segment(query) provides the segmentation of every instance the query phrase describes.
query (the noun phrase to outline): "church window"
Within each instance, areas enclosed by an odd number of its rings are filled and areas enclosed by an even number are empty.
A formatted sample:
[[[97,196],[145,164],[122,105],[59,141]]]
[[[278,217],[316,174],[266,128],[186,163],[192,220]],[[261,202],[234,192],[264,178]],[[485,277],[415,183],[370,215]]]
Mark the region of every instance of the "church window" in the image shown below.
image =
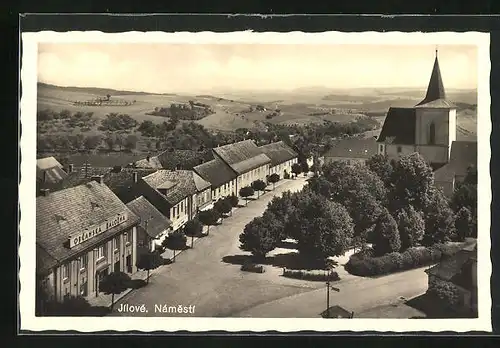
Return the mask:
[[[433,123],[431,123],[430,126],[429,143],[431,144],[435,144],[435,124]]]

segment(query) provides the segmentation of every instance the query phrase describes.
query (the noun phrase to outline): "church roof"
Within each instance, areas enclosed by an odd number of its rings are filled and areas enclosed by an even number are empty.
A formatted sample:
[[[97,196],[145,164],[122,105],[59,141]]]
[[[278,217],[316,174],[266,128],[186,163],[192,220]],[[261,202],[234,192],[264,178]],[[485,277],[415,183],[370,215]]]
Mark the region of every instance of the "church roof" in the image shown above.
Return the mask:
[[[388,112],[386,117],[380,134],[376,142],[384,142],[394,144],[411,145],[415,144],[415,125],[416,121],[415,112],[416,108],[397,108],[391,107]]]
[[[436,56],[430,80],[428,85],[427,92],[425,98],[421,102],[416,105],[416,107],[448,108],[452,108],[455,106],[453,104],[446,100],[446,95],[442,79],[436,50]]]
[[[440,168],[434,173],[435,181],[444,182],[451,182],[455,176],[465,176],[469,167],[477,167],[477,142],[471,141],[453,141],[451,146],[450,161],[444,166]]]

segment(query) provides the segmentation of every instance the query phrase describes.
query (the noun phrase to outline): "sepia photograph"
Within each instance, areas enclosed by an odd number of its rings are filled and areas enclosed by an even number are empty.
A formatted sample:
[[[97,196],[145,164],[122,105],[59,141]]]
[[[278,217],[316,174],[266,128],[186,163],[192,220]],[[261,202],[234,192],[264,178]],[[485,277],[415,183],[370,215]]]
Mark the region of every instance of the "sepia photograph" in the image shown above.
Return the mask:
[[[44,32],[24,34],[21,113],[22,135],[20,257],[21,309],[28,328],[94,330],[113,329],[204,330],[209,328],[243,330],[264,329],[291,330],[320,328],[327,331],[376,329],[404,331],[412,328],[472,330],[490,327],[490,232],[489,139],[489,35],[474,33],[387,33],[275,34],[241,32],[241,36],[210,33],[138,33],[124,34]],[[147,317],[161,318],[153,327]],[[123,317],[135,318],[126,324]]]

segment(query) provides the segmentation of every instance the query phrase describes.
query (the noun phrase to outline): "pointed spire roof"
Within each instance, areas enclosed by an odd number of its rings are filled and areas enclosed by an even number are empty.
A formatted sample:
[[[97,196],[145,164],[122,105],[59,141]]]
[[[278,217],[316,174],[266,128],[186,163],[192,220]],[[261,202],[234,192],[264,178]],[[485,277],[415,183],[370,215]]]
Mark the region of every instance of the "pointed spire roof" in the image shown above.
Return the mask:
[[[446,96],[440,70],[437,52],[436,48],[436,55],[432,72],[430,80],[428,85],[427,92],[425,97],[417,106],[429,103],[438,100],[446,100]]]

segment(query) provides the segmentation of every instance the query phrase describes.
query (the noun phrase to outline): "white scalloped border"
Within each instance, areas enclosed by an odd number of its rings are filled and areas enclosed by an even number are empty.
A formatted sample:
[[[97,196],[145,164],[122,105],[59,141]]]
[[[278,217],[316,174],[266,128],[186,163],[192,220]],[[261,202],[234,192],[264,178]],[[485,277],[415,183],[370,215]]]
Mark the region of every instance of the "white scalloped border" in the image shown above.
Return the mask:
[[[489,48],[489,33],[471,32],[460,33],[448,32],[429,33],[413,32],[336,32],[306,33],[297,31],[284,33],[259,32],[245,31],[222,33],[206,32],[140,32],[106,33],[97,31],[71,32],[61,32],[47,31],[22,34],[22,53],[21,70],[22,92],[20,116],[22,131],[20,144],[22,160],[21,165],[21,181],[19,187],[20,211],[20,244],[19,248],[20,266],[20,293],[19,297],[20,319],[20,329],[38,331],[47,330],[93,332],[108,330],[149,332],[154,331],[188,331],[197,332],[219,330],[231,332],[246,331],[260,332],[265,331],[289,332],[304,331],[334,332],[339,331],[372,331],[391,332],[424,331],[435,332],[452,331],[456,332],[479,331],[491,331],[491,308],[490,285],[491,270],[490,249],[490,218],[491,188],[489,165],[491,152],[489,140],[491,131],[489,80],[490,67]],[[34,317],[35,261],[35,219],[36,123],[37,47],[38,42],[65,43],[87,42],[98,43],[178,43],[201,44],[215,43],[220,44],[242,43],[253,44],[379,44],[404,45],[433,44],[465,44],[478,46],[478,156],[479,194],[478,209],[479,213],[478,264],[478,303],[479,319],[340,319],[334,320],[287,318],[283,319],[261,318],[195,318],[167,317],[157,318],[107,317],[97,319],[86,317],[71,318]]]

